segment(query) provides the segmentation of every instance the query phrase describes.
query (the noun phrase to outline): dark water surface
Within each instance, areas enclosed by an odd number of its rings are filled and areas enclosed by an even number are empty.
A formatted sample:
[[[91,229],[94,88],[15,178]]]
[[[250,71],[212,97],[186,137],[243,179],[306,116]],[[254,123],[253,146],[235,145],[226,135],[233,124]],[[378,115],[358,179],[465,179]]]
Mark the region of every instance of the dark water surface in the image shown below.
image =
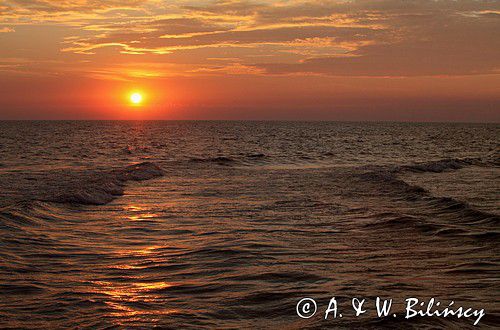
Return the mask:
[[[115,327],[242,328],[366,327],[409,328],[472,328],[473,319],[415,318],[404,321],[403,302],[406,297],[431,298],[487,311],[479,326],[492,329],[499,324],[499,197],[499,125],[443,124],[253,122],[0,122],[0,328],[111,328]],[[302,297],[314,297],[323,311],[332,295],[348,308],[350,297],[363,297],[371,301],[378,296],[395,299],[398,317],[378,320],[373,309],[357,319],[346,309],[343,319],[322,320],[323,313],[306,320],[297,317],[294,306]]]

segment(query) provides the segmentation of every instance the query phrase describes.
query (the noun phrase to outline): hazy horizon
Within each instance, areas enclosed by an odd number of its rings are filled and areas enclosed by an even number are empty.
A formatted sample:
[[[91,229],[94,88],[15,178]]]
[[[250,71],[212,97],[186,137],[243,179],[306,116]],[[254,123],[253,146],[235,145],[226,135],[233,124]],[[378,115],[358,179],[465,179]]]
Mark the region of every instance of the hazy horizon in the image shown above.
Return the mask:
[[[45,122],[43,121],[52,122],[64,121],[69,122],[75,121],[76,122],[125,122],[129,121],[132,122],[141,122],[139,121],[152,122],[308,122],[329,123],[327,122],[336,123],[398,123],[405,124],[403,123],[414,124],[468,124],[491,125],[498,125],[500,122],[496,121],[428,121],[380,120],[345,120],[315,119],[52,119],[0,119],[0,121],[7,122],[27,122],[34,121]]]

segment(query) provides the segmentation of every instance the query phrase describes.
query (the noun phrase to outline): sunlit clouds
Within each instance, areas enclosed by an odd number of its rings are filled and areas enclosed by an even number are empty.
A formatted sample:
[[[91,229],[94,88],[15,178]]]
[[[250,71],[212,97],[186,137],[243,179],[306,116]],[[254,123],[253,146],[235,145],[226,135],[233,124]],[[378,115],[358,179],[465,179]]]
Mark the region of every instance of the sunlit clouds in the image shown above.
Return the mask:
[[[59,51],[83,55],[94,55],[100,52],[128,55],[159,55],[186,54],[192,58],[191,63],[198,71],[221,72],[220,63],[214,64],[208,58],[218,57],[232,59],[226,66],[231,70],[235,64],[260,68],[269,73],[288,73],[311,72],[346,75],[374,75],[387,76],[491,73],[496,72],[500,44],[494,33],[499,27],[499,3],[483,1],[308,1],[278,1],[262,2],[240,1],[136,1],[132,0],[100,1],[10,1],[2,3],[2,23],[10,25],[0,28],[1,32],[11,32],[18,25],[38,24],[63,27],[70,32],[60,40]],[[180,64],[179,74],[187,73],[176,56],[164,56],[161,61]],[[481,46],[482,51],[477,53],[472,45]],[[430,61],[418,61],[422,56],[427,57]],[[150,58],[149,62],[157,62],[159,58]],[[209,56],[197,50],[205,49]],[[411,56],[400,61],[405,54]],[[474,53],[477,59],[470,58]],[[137,59],[126,59],[133,62]]]

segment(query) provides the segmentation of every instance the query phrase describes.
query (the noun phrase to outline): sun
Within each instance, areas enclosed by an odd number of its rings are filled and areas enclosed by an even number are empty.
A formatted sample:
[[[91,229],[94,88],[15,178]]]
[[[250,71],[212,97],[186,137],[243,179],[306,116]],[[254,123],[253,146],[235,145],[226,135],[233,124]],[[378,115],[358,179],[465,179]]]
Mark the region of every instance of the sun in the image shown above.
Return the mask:
[[[143,101],[143,95],[140,93],[138,92],[134,92],[130,94],[130,102],[134,105],[140,105]]]

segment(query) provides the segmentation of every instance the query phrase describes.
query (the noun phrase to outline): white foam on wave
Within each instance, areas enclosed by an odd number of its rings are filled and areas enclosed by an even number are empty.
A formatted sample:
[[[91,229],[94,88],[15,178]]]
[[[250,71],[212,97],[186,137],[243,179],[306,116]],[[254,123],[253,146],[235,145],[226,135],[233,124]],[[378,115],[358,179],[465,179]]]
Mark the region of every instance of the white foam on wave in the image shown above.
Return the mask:
[[[124,168],[94,173],[90,176],[86,175],[81,180],[76,182],[76,186],[65,187],[64,192],[48,197],[46,201],[62,203],[87,204],[90,205],[100,205],[108,203],[117,197],[123,195],[126,182],[131,181],[140,181],[162,176],[165,172],[157,165],[150,162],[144,162],[137,164],[131,165]]]

